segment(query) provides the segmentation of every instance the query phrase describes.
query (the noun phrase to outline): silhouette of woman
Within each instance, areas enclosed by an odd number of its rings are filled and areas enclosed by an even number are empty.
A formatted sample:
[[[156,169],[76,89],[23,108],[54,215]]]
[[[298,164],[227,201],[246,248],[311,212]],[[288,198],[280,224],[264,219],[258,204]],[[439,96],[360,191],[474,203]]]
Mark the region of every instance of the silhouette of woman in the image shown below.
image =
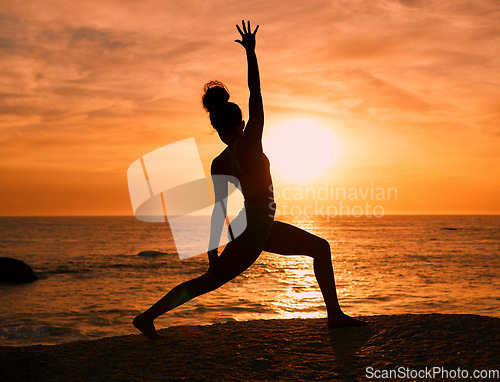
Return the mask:
[[[154,319],[170,310],[200,295],[216,289],[242,273],[256,261],[262,251],[271,252],[284,255],[308,255],[314,259],[314,271],[327,308],[329,327],[352,326],[359,326],[367,324],[348,316],[342,312],[337,297],[329,243],[324,239],[292,225],[274,220],[275,208],[269,160],[263,152],[262,141],[264,122],[263,102],[261,94],[259,73],[255,50],[257,26],[251,33],[250,23],[242,21],[242,28],[236,26],[242,40],[234,40],[245,48],[248,66],[249,106],[249,120],[245,127],[240,108],[229,100],[229,94],[225,85],[217,81],[210,82],[205,85],[203,99],[203,106],[210,114],[210,121],[227,147],[212,163],[211,170],[214,179],[215,203],[211,221],[211,231],[208,255],[209,259],[209,270],[199,277],[176,286],[155,304],[133,320],[134,326],[150,339],[160,338],[154,326]],[[229,242],[219,256],[216,249],[218,246],[226,213],[227,184],[221,175],[230,175],[238,179],[244,198],[244,209],[246,217],[246,227],[243,233]]]

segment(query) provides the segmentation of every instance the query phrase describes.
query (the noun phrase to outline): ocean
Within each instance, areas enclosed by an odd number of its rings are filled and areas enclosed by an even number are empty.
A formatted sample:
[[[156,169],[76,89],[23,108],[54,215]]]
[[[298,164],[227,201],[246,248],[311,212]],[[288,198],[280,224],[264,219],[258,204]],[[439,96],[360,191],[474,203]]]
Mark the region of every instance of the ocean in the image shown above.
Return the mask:
[[[1,217],[0,222],[0,256],[21,259],[31,266],[40,279],[30,284],[18,285],[0,284],[0,345],[15,345],[51,344],[138,333],[131,323],[133,317],[147,308],[177,284],[198,276],[206,270],[208,264],[206,254],[180,261],[167,224],[141,222],[132,217]],[[281,215],[276,219],[297,225],[330,241],[340,303],[346,313],[356,316],[418,313],[463,313],[500,317],[500,216],[395,216],[373,217],[305,218]],[[178,325],[192,326],[235,320],[320,317],[326,317],[326,310],[312,270],[312,259],[306,256],[284,256],[264,252],[253,266],[237,278],[215,291],[192,300],[157,319],[156,328]]]

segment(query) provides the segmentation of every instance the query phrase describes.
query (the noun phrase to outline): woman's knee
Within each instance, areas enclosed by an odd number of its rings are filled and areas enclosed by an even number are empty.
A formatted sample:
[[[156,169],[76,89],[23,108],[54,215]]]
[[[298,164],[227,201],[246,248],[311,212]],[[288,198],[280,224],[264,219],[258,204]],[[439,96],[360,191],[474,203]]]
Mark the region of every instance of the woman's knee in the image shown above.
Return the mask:
[[[317,236],[316,237],[314,241],[313,247],[311,255],[316,258],[317,257],[326,257],[330,258],[331,256],[331,251],[329,242],[327,240]]]

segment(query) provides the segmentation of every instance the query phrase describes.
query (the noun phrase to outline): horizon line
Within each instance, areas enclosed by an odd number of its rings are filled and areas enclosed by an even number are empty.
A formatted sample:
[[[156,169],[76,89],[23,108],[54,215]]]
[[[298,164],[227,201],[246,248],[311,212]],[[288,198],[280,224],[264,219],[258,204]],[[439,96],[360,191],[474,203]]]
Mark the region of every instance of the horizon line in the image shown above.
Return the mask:
[[[358,216],[348,215],[330,216],[329,219],[342,218],[358,218],[367,217],[379,219],[388,216],[500,216],[500,213],[388,213],[379,217],[372,215],[369,216],[365,215]],[[114,215],[83,215],[73,214],[71,215],[0,215],[0,218],[17,218],[40,217],[129,217],[134,218],[136,216],[127,214],[127,215],[118,214]],[[297,217],[303,217],[306,215],[298,215],[284,214],[282,215],[278,215],[276,216]],[[206,214],[189,216],[205,216],[209,217],[212,215]],[[320,214],[318,215],[308,215],[312,217],[324,216]],[[177,215],[171,216],[172,218],[177,217]],[[136,220],[140,221],[139,219]]]

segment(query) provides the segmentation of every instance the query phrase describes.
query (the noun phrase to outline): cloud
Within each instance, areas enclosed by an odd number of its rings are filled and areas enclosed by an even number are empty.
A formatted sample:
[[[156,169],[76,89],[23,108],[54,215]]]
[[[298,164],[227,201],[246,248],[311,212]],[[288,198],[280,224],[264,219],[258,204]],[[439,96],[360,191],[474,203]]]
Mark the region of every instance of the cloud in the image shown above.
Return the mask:
[[[9,166],[26,171],[70,167],[82,172],[84,167],[127,168],[127,159],[165,142],[188,137],[209,129],[208,121],[200,105],[201,88],[206,81],[217,78],[228,83],[234,100],[245,109],[248,97],[244,51],[233,40],[239,36],[233,26],[245,17],[260,25],[257,46],[268,121],[277,121],[292,115],[341,121],[359,134],[373,128],[382,136],[402,142],[409,139],[433,150],[443,141],[453,142],[454,148],[466,144],[473,153],[496,153],[499,134],[498,94],[500,2],[481,0],[471,2],[411,0],[370,2],[361,0],[318,1],[210,1],[187,0],[181,2],[157,0],[139,2],[111,0],[72,2],[60,0],[51,3],[7,0],[0,18],[0,159]],[[458,130],[454,139],[448,139],[454,127]]]

